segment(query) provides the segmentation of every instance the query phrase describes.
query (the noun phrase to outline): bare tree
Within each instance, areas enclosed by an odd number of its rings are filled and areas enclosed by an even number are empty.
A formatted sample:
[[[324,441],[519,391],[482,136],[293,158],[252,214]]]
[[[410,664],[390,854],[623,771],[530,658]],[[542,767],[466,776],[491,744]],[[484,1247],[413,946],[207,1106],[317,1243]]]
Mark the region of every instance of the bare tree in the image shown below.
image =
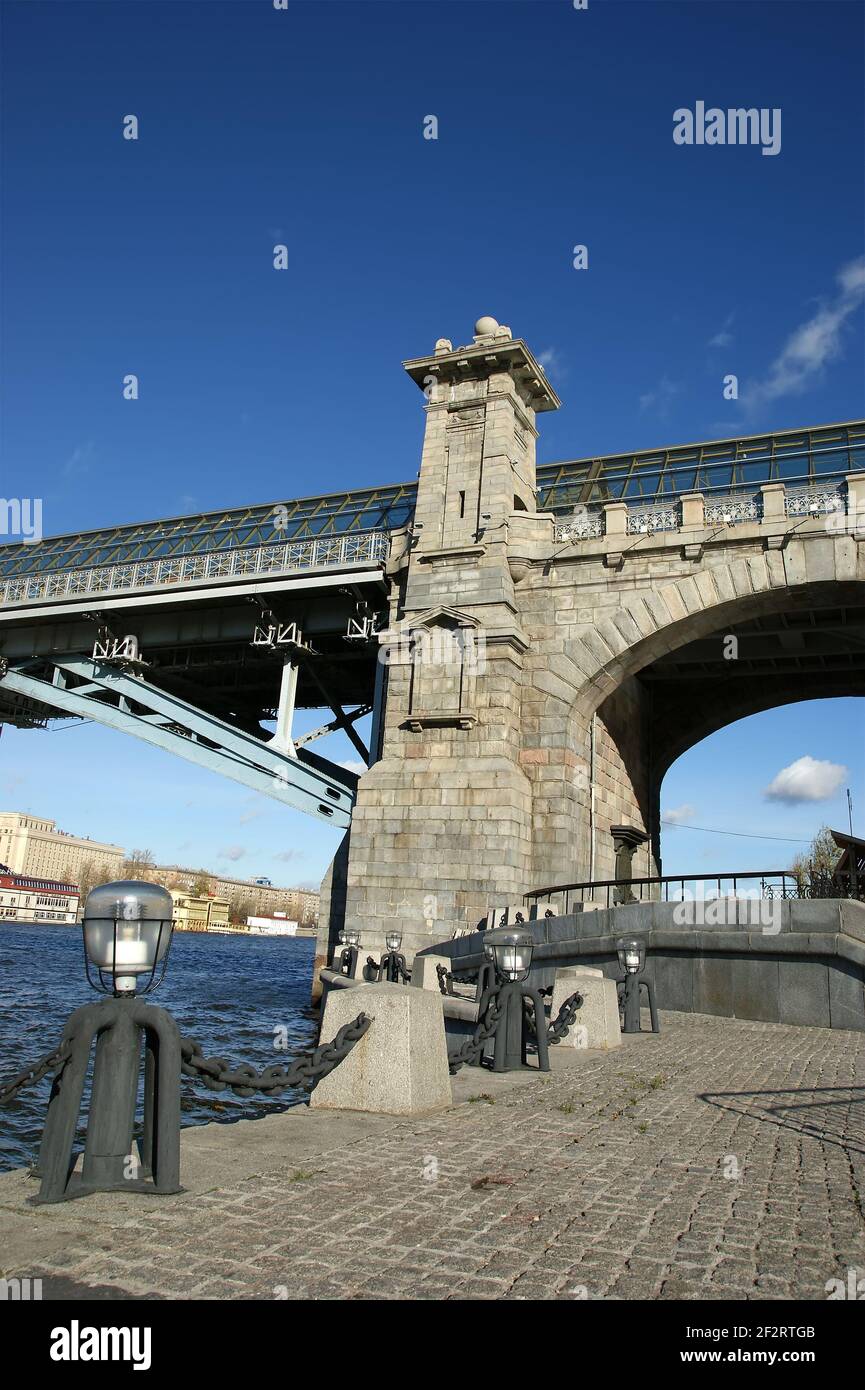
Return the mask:
[[[143,849],[133,849],[122,863],[121,872],[123,878],[135,880],[152,881],[156,867],[154,857],[151,851]]]
[[[827,885],[831,879],[834,869],[842,853],[835,841],[829,828],[823,825],[812,841],[808,851],[795,855],[790,868],[795,875],[799,893],[807,892],[813,896],[819,891],[820,885]]]

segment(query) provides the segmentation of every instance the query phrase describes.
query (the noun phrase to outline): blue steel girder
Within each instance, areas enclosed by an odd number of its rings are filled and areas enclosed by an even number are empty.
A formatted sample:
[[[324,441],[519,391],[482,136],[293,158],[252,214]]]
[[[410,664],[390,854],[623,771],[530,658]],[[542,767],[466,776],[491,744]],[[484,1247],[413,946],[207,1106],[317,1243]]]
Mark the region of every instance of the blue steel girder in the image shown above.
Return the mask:
[[[357,775],[305,750],[294,757],[160,689],[141,678],[81,655],[57,657],[50,662],[50,678],[30,673],[31,661],[7,669],[0,677],[0,692],[7,690],[46,707],[94,721],[142,739],[334,826],[348,828],[356,795]]]

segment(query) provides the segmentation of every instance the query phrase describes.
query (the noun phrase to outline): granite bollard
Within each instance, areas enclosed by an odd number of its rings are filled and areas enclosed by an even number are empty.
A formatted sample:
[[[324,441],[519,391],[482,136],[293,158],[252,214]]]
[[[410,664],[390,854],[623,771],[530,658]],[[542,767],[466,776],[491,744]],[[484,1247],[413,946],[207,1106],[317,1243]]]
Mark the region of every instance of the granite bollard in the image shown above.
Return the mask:
[[[583,1003],[577,1014],[577,1020],[559,1046],[610,1050],[621,1046],[618,1000],[615,981],[604,977],[602,970],[589,967],[572,967],[557,971],[552,998],[551,1019],[555,1020],[563,1003],[577,990],[583,997]]]
[[[449,957],[429,954],[416,956],[412,964],[411,977],[411,985],[422,989],[434,991],[441,994],[441,990],[436,967],[443,965],[449,972],[453,967],[454,963]]]
[[[373,1024],[348,1055],[311,1093],[310,1108],[328,1108],[401,1115],[424,1114],[451,1106],[452,1100],[442,1000],[430,990],[382,982],[350,989],[329,991],[324,1011],[320,1042],[329,1042],[343,1024],[350,1022],[363,1009],[373,1020]]]

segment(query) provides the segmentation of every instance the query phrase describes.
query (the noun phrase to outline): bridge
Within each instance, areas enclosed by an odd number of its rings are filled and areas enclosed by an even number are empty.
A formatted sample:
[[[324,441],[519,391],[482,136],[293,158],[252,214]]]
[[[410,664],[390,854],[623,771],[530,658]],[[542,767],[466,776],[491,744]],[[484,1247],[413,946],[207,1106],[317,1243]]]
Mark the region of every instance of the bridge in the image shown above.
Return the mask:
[[[542,885],[660,875],[659,790],[666,769],[686,748],[735,719],[782,703],[865,691],[862,622],[865,517],[865,420],[536,466],[539,417],[560,405],[555,390],[527,344],[491,319],[481,319],[466,346],[440,339],[433,352],[403,364],[425,399],[426,427],[418,481],[112,528],[0,547],[0,721],[33,728],[75,714],[132,734],[348,831],[326,881],[320,960],[345,922],[359,927],[372,948],[389,928],[401,930],[408,953],[482,918],[491,902],[517,902]],[[359,779],[309,747],[337,729],[346,733],[369,770]],[[298,739],[292,727],[294,709],[330,708],[328,723]],[[368,745],[356,725],[372,713]]]

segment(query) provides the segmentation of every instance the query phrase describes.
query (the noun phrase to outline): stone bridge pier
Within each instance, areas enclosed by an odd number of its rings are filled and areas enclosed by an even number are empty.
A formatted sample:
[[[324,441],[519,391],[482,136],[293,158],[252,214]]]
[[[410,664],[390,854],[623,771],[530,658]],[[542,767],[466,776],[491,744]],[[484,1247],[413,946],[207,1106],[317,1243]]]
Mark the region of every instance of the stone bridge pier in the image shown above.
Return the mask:
[[[471,342],[458,348],[441,338],[432,353],[404,364],[425,397],[426,423],[414,519],[390,544],[390,626],[380,637],[382,672],[377,759],[361,779],[352,826],[323,886],[318,963],[323,963],[344,923],[361,930],[361,955],[381,949],[386,930],[400,929],[407,955],[462,928],[474,928],[490,907],[519,902],[527,891],[548,884],[613,878],[626,831],[634,877],[659,873],[659,791],[670,762],[703,737],[740,717],[790,701],[865,691],[858,618],[865,595],[862,549],[865,491],[862,472],[798,490],[772,480],[719,493],[716,486],[670,493],[645,505],[591,478],[577,489],[568,515],[536,509],[536,444],[540,417],[560,402],[528,345],[491,318],[480,319]]]

